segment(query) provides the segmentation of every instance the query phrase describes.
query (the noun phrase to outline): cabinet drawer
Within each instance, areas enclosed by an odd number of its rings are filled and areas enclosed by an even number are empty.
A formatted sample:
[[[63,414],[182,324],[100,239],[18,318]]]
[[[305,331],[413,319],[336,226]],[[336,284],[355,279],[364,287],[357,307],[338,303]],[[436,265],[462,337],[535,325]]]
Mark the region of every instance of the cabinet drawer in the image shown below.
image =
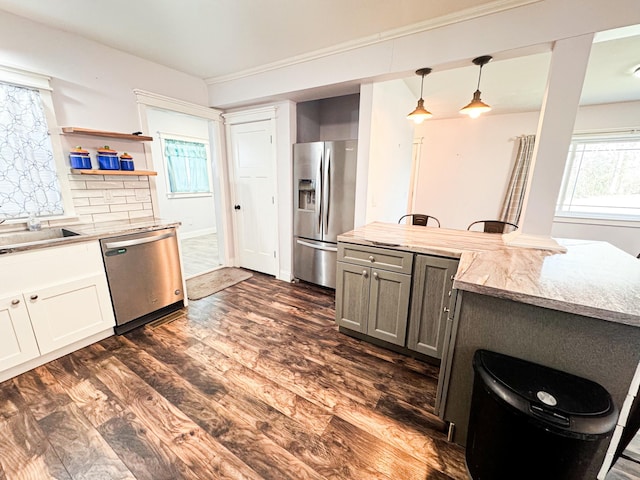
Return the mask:
[[[375,247],[371,247],[344,243],[338,243],[338,261],[347,262],[353,264],[365,266],[372,266],[380,269],[402,273],[411,274],[413,263],[413,253],[393,250]]]

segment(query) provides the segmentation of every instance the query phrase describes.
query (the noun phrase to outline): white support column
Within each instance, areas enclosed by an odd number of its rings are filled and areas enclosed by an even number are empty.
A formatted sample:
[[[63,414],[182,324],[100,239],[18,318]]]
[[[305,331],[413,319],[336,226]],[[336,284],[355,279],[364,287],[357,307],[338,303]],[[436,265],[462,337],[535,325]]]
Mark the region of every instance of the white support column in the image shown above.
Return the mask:
[[[557,41],[553,49],[546,90],[538,125],[530,175],[528,181],[519,228],[516,232],[504,235],[507,244],[555,249],[560,248],[550,236],[557,202],[570,143],[593,39],[593,33],[580,36]]]

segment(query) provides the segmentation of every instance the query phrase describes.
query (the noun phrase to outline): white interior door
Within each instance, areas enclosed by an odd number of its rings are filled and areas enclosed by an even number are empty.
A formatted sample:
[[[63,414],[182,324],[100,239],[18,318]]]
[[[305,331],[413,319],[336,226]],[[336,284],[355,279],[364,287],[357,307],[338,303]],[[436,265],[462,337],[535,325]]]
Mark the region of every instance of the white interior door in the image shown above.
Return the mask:
[[[277,274],[277,220],[275,198],[275,151],[272,142],[273,135],[271,119],[249,123],[230,125],[230,132],[233,172],[233,181],[234,213],[238,262],[241,267],[273,275]]]

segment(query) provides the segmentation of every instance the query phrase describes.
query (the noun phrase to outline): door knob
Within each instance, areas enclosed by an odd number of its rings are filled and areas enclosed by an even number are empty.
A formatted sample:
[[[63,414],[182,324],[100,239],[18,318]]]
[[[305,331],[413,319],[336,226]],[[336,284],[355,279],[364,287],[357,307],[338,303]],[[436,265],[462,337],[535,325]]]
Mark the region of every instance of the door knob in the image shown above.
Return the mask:
[[[379,273],[375,272],[373,274],[374,279],[378,280],[376,279],[378,279],[378,274]]]
[[[365,279],[368,275],[368,274],[367,270],[363,270],[362,273],[363,277],[365,277]]]
[[[234,208],[236,210],[240,210],[241,208],[241,206],[239,205],[235,205]]]

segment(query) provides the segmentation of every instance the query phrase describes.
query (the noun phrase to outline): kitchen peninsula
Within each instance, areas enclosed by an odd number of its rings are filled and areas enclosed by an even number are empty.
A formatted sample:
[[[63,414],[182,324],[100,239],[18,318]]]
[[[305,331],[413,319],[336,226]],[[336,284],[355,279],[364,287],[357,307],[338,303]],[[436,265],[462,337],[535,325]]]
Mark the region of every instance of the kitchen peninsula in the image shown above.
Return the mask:
[[[372,223],[339,236],[339,262],[349,263],[358,255],[350,254],[350,258],[341,258],[340,253],[362,249],[361,265],[368,261],[374,271],[378,256],[409,255],[404,262],[425,256],[428,260],[447,259],[458,263],[453,275],[451,303],[439,305],[446,314],[440,374],[435,412],[443,419],[455,425],[454,441],[465,444],[473,380],[472,357],[476,349],[486,349],[527,360],[592,380],[606,387],[621,413],[614,443],[621,434],[637,392],[637,385],[630,389],[640,361],[640,261],[604,242],[573,240],[559,240],[563,253],[505,245],[501,235],[406,225]],[[346,297],[352,305],[355,289],[340,291],[340,286],[345,284],[339,273],[336,300],[337,321],[343,333],[353,334],[339,313]],[[610,445],[604,445],[593,460],[591,471],[595,479]],[[423,303],[423,292],[417,299],[414,287],[407,311],[414,311],[416,303]],[[409,315],[405,331],[412,332],[414,316]],[[374,278],[373,272],[364,271],[360,266],[361,276]],[[367,328],[353,335],[367,339]],[[416,275],[416,269],[405,268],[406,276]],[[417,280],[430,284],[419,275]],[[640,414],[636,406],[632,415]],[[385,301],[379,296],[378,303]]]

